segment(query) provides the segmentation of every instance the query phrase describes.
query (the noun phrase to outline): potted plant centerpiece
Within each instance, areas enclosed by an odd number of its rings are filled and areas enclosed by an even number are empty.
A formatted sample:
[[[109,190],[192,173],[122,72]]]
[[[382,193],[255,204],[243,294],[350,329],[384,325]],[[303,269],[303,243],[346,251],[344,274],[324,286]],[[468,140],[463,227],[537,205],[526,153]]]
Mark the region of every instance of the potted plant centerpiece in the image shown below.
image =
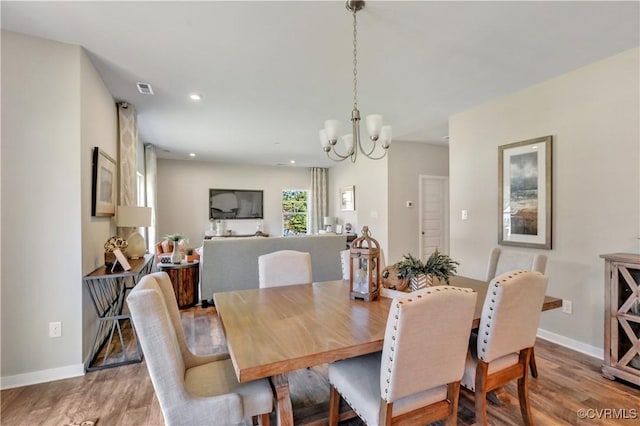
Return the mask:
[[[177,264],[182,263],[182,254],[179,247],[180,242],[186,243],[188,241],[184,235],[180,233],[175,233],[173,234],[169,234],[165,235],[164,240],[171,241],[173,245],[173,249],[172,253],[171,258],[172,263]]]
[[[392,290],[404,292],[416,291],[423,288],[433,285],[434,279],[445,282],[449,285],[449,278],[457,272],[457,266],[459,262],[452,260],[448,255],[442,254],[437,250],[424,262],[410,254],[404,255],[402,260],[389,267],[385,268],[382,274],[382,282],[383,286]]]

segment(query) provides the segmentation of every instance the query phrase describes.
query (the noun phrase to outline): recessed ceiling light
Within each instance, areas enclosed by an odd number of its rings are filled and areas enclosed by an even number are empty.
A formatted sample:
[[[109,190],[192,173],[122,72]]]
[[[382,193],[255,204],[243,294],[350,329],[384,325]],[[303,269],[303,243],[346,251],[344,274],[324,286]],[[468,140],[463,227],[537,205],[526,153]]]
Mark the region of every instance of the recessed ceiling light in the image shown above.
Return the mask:
[[[290,160],[291,165],[292,164],[295,164],[296,161],[294,160]]]
[[[189,155],[190,157],[194,157],[197,155],[194,153],[190,153]]]
[[[190,99],[195,100],[193,101],[198,101],[202,99],[201,95],[197,93],[193,93],[189,95]]]

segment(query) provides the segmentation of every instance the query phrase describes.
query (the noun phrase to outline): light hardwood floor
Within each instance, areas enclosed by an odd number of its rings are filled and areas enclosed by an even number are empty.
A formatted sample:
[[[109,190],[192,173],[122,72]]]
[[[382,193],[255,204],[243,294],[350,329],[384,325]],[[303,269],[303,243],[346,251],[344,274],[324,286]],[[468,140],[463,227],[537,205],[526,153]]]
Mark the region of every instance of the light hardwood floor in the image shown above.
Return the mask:
[[[130,365],[91,372],[81,377],[1,391],[0,424],[5,425],[54,425],[79,424],[83,419],[99,418],[98,426],[127,425],[162,425],[164,421],[144,363]],[[541,340],[535,345],[540,378],[530,380],[530,396],[535,424],[540,425],[634,425],[640,423],[640,388],[621,382],[604,379],[599,375],[601,361]],[[327,368],[323,366],[291,373],[290,380],[296,424],[326,424],[329,391],[326,376]],[[224,337],[214,309],[195,307],[181,312],[189,345],[198,353],[224,352]],[[488,404],[489,422],[495,425],[522,425],[515,384],[509,384],[500,395],[502,406]],[[462,390],[458,415],[459,424],[463,426],[474,424],[473,394]],[[580,409],[588,410],[589,415],[606,414],[605,409],[611,409],[608,416],[631,417],[636,413],[637,419],[611,418],[580,419],[578,413]],[[341,424],[353,426],[362,424],[359,420],[354,419]]]

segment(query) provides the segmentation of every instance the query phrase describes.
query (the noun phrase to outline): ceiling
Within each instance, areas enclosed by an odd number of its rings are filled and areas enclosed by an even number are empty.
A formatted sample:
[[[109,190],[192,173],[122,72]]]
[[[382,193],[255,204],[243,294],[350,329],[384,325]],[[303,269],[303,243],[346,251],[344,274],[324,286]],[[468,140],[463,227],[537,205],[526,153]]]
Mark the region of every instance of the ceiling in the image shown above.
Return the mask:
[[[318,132],[327,118],[340,119],[347,134],[352,106],[352,18],[342,1],[218,2],[1,2],[1,28],[83,46],[115,99],[129,102],[137,108],[140,139],[158,146],[159,157],[187,159],[192,151],[196,160],[288,165],[295,159],[295,166],[331,166],[320,146]],[[358,15],[358,106],[363,116],[379,112],[393,128],[394,140],[446,144],[449,116],[639,45],[639,2],[433,2],[369,1]],[[138,94],[136,82],[152,84],[154,96]],[[195,91],[203,96],[198,103],[188,98]]]

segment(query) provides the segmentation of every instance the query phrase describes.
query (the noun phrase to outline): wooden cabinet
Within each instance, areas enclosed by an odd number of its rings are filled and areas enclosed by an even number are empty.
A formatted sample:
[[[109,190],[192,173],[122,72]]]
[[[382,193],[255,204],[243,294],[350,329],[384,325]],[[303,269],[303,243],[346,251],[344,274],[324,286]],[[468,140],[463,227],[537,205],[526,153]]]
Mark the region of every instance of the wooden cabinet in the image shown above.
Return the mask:
[[[194,306],[198,301],[199,264],[199,261],[193,262],[185,262],[178,264],[158,264],[158,268],[169,275],[172,283],[174,292],[176,296],[178,307],[181,309]]]
[[[605,320],[604,363],[602,367],[602,375],[610,379],[619,378],[640,385],[640,254],[614,253],[600,256],[605,259]]]

